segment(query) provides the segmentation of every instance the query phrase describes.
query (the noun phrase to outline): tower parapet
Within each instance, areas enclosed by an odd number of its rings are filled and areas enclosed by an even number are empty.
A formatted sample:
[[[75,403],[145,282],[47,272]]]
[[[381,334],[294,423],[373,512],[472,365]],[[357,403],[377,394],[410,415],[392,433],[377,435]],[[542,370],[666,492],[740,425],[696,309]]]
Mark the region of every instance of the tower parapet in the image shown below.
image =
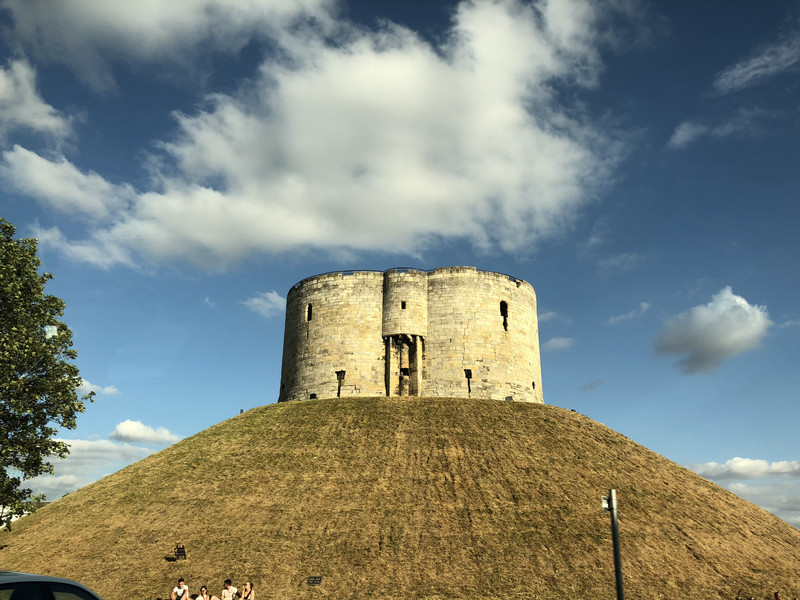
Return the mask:
[[[528,282],[500,273],[481,271],[473,267],[451,267],[432,270],[396,269],[385,271],[346,271],[313,276],[298,283],[288,292],[281,383],[279,401],[344,396],[399,396],[474,397],[543,403],[536,298],[533,287]]]

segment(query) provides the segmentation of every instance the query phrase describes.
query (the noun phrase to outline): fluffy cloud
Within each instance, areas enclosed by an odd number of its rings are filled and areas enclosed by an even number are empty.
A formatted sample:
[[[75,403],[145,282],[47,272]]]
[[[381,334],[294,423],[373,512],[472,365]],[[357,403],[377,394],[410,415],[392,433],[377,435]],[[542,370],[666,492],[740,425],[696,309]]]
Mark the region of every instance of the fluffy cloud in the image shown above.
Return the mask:
[[[81,384],[77,389],[77,393],[82,396],[94,391],[95,395],[116,395],[121,393],[115,386],[109,386],[103,387],[95,385],[86,380],[81,380]]]
[[[24,60],[9,61],[7,68],[0,67],[0,140],[10,131],[17,129],[28,129],[60,139],[64,138],[71,133],[71,120],[43,100],[36,88],[36,74],[32,66]]]
[[[800,482],[793,479],[788,481],[782,480],[759,484],[737,482],[729,483],[726,487],[736,494],[774,514],[793,526],[800,528]]]
[[[656,353],[664,355],[686,355],[676,363],[680,370],[686,374],[707,373],[715,371],[722,361],[758,347],[772,324],[765,306],[751,305],[743,298],[734,294],[728,285],[715,295],[708,304],[696,306],[669,319],[654,341]]]
[[[541,351],[546,352],[557,351],[569,349],[573,344],[573,339],[564,337],[553,337],[541,345]]]
[[[734,92],[760,83],[769,78],[794,68],[800,61],[800,31],[794,29],[773,43],[762,46],[755,51],[747,58],[725,69],[717,75],[713,84],[716,91],[723,94]]]
[[[636,308],[623,315],[613,316],[608,319],[607,324],[612,325],[616,325],[621,322],[633,319],[643,315],[650,309],[650,304],[646,302],[641,302],[638,308]]]
[[[167,429],[163,427],[153,428],[144,424],[139,421],[125,420],[117,425],[114,431],[108,436],[113,440],[125,442],[170,444],[179,441],[180,437],[172,433]]]
[[[690,469],[702,476],[715,481],[751,479],[779,476],[786,476],[800,479],[800,461],[783,461],[769,462],[765,460],[735,457],[723,463],[711,462],[689,465]]]
[[[578,210],[607,184],[620,152],[613,138],[570,109],[559,91],[593,85],[600,71],[597,24],[603,16],[596,3],[575,1],[529,4],[508,0],[459,4],[446,43],[436,48],[409,30],[389,24],[375,33],[339,23],[335,43],[308,29],[294,41],[283,39],[287,59],[267,58],[255,80],[238,94],[210,96],[204,111],[176,115],[178,134],[159,145],[163,152],[154,189],[137,193],[76,169],[62,156],[50,161],[18,148],[4,155],[4,176],[22,191],[51,206],[92,220],[88,239],[70,241],[57,229],[41,229],[42,242],[72,258],[104,266],[135,263],[142,256],[151,261],[184,260],[215,269],[250,255],[314,248],[335,252],[377,249],[413,255],[443,238],[465,238],[481,249],[525,251],[567,229]],[[34,164],[44,173],[66,174],[66,190],[45,189],[34,171],[24,167]]]
[[[41,475],[25,482],[36,494],[45,493],[48,500],[54,500],[117,470],[152,453],[150,449],[112,442],[107,440],[73,440],[63,439],[70,447],[70,454],[64,459],[57,459],[53,462],[55,473],[51,475]]]
[[[5,0],[2,7],[11,14],[15,27],[3,31],[5,39],[41,60],[67,64],[80,77],[96,89],[108,89],[114,86],[110,63],[122,60],[135,64],[145,62],[177,63],[181,68],[190,68],[203,47],[231,53],[238,51],[254,37],[280,37],[284,30],[300,26],[312,18],[319,26],[329,21],[328,0],[182,0],[178,2],[163,2],[159,0],[92,0],[52,3],[47,0]]]
[[[93,220],[107,220],[114,213],[124,209],[127,203],[134,200],[135,194],[132,188],[126,185],[112,185],[95,172],[83,173],[62,156],[54,160],[47,159],[16,144],[11,150],[3,152],[0,164],[0,176],[17,191],[57,210]]]
[[[794,460],[769,462],[765,460],[735,457],[723,463],[711,462],[685,465],[690,469],[704,477],[726,487],[733,492],[771,512],[794,526],[800,526],[800,462]]]
[[[267,318],[277,315],[285,311],[286,298],[281,296],[274,290],[268,292],[264,292],[257,295],[242,302],[246,306],[255,312]]]

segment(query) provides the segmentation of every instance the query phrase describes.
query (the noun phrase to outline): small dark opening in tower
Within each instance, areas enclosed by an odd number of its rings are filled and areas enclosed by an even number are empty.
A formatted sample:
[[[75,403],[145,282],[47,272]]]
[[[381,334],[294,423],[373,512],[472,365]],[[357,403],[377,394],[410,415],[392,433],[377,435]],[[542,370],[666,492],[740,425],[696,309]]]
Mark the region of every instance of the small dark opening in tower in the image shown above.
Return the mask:
[[[471,369],[465,369],[464,371],[468,386],[468,395],[472,394],[471,393],[471,383],[472,373]]]
[[[312,304],[309,303],[307,307],[307,321],[313,320],[312,319]]]
[[[504,330],[508,331],[508,304],[504,301],[500,301],[500,313],[503,318],[503,324]]]
[[[340,371],[336,371],[337,380],[338,382],[337,397],[341,397],[341,392],[342,384],[345,378],[345,370],[338,370]]]
[[[317,395],[316,393],[312,393],[309,395],[309,399],[317,399]]]
[[[536,385],[535,381],[533,382],[532,383],[532,387],[535,392],[536,386]]]
[[[406,309],[406,301],[401,301],[401,309]]]

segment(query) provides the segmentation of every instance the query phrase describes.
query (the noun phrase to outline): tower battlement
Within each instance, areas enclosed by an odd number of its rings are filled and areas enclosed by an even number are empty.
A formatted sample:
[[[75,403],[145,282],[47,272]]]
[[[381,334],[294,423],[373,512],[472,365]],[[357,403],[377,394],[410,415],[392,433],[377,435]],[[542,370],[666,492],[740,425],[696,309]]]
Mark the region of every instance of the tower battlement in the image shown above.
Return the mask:
[[[448,267],[427,271],[411,269],[393,269],[385,271],[346,271],[317,275],[298,282],[288,293],[279,402],[302,399],[344,396],[413,396],[490,398],[543,403],[535,289],[528,282],[500,273],[481,271],[473,267]]]

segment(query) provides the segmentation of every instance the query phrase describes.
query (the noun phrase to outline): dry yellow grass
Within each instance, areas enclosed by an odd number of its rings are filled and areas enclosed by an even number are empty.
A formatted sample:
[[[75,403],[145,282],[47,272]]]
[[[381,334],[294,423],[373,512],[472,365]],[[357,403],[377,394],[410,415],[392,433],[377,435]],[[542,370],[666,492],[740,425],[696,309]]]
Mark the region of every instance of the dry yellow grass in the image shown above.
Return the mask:
[[[88,584],[109,600],[165,598],[179,576],[185,577],[194,594],[204,582],[218,595],[223,579],[254,580],[258,599],[321,598],[609,599],[615,597],[609,515],[601,510],[600,499],[611,487],[618,490],[626,597],[640,599],[733,598],[740,587],[744,597],[768,598],[778,589],[786,599],[799,594],[800,530],[582,415],[550,406],[461,399],[344,398],[263,406],[213,427],[39,510],[0,536],[1,567],[68,576]],[[188,561],[166,561],[176,541],[186,544]],[[320,587],[306,586],[306,576],[323,575]]]

